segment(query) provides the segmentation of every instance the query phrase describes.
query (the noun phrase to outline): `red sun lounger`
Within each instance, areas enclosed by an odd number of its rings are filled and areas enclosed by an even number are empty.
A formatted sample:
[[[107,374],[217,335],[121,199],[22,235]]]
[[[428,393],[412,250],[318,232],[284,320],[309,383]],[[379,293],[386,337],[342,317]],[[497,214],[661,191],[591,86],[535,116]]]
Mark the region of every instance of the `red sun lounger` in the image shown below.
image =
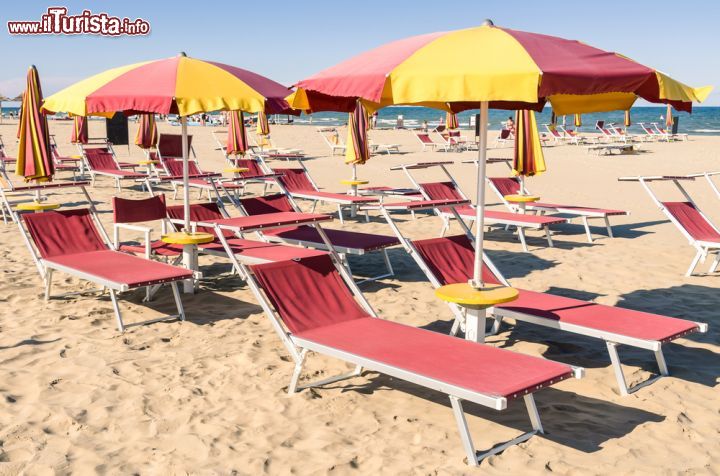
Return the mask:
[[[653,201],[668,218],[678,229],[696,251],[695,255],[685,275],[692,276],[698,264],[706,259],[711,254],[715,256],[708,272],[713,274],[720,264],[720,231],[700,209],[680,182],[696,180],[694,176],[647,176],[643,177],[621,177],[618,181],[639,181]],[[651,182],[672,182],[684,197],[684,201],[660,201],[650,187]]]
[[[386,271],[363,281],[372,281],[393,276],[394,272],[387,252],[387,248],[400,245],[399,240],[393,236],[373,234],[358,232],[325,228],[324,232],[335,250],[341,254],[343,264],[350,269],[348,260],[345,255],[356,255],[360,256],[375,251],[381,252],[386,266]],[[267,240],[324,250],[328,249],[325,242],[316,229],[306,226],[297,226],[299,227],[280,228],[263,232]],[[262,197],[244,198],[239,201],[243,212],[250,216],[258,216],[283,212],[292,212],[296,210],[291,200],[285,194],[276,194]]]
[[[45,284],[45,298],[49,299],[50,295],[53,272],[60,271],[97,284],[109,290],[117,322],[118,331],[123,332],[126,326],[123,322],[117,300],[117,293],[141,287],[149,287],[167,283],[172,287],[178,314],[140,323],[130,324],[136,325],[176,318],[185,319],[177,285],[178,281],[192,278],[192,272],[186,269],[148,260],[110,249],[106,243],[106,237],[95,225],[97,218],[92,216],[88,208],[63,211],[50,211],[38,214],[24,214],[19,227]]]
[[[96,152],[91,154],[86,155],[86,161],[91,177],[91,183],[94,186],[97,175],[110,177],[114,179],[117,190],[121,192],[120,180],[130,180],[134,182],[141,181],[145,181],[149,178],[146,174],[138,173],[128,170],[121,169],[110,152]],[[85,149],[86,152],[93,149]]]
[[[669,374],[662,350],[662,345],[690,333],[707,331],[707,324],[638,311],[610,306],[544,293],[520,289],[520,296],[518,300],[495,307],[489,314],[495,319],[494,332],[498,329],[502,318],[510,318],[603,340],[606,344],[621,394],[626,395],[654,380],[650,380],[629,389],[624,377],[617,350],[617,346],[624,345],[654,351],[661,377]],[[403,238],[404,245],[435,287],[468,281],[473,272],[474,246],[466,234],[449,237],[411,241]],[[489,259],[484,255],[483,281],[487,283],[509,285]],[[451,306],[458,321],[463,318],[459,308]]]
[[[248,272],[250,286],[295,362],[295,368],[288,391],[291,395],[302,388],[315,387],[361,375],[363,367],[449,395],[469,465],[475,466],[485,457],[498,453],[543,431],[533,396],[534,392],[568,378],[582,375],[582,370],[563,364],[471,342],[378,318],[350,278],[338,273],[328,255],[300,260],[252,266]],[[525,400],[533,430],[485,453],[477,453],[470,434],[462,405],[463,399],[497,410],[505,409],[509,401],[521,398]],[[356,366],[351,373],[300,386],[298,383],[309,351],[337,358]]]
[[[585,229],[587,238],[589,242],[593,241],[588,219],[603,219],[609,237],[613,237],[612,229],[609,220],[609,216],[620,216],[629,214],[628,211],[571,205],[565,205],[540,202],[526,203],[526,209],[540,214],[551,213],[560,213],[581,218]],[[514,210],[517,208],[505,199],[505,196],[514,195],[521,193],[521,186],[520,179],[516,177],[487,177],[487,183],[509,209]],[[529,193],[526,189],[524,193]]]

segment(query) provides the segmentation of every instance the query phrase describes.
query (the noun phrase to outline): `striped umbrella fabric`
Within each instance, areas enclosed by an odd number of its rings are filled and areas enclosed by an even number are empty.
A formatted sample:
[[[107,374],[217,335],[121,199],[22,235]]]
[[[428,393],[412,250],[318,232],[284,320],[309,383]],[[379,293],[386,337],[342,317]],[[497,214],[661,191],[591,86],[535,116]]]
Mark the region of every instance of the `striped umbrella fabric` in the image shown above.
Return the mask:
[[[257,118],[257,124],[256,131],[257,135],[266,136],[270,134],[270,130],[268,121],[266,113],[263,111],[259,111]]]
[[[625,127],[629,127],[632,125],[631,116],[630,110],[626,110],[624,114],[624,125]]]
[[[555,112],[553,110],[551,113],[550,124],[553,126],[557,125],[557,116]]]
[[[23,95],[22,112],[20,119],[19,147],[16,168],[16,175],[23,176],[26,182],[32,181],[41,182],[51,181],[54,173],[54,166],[51,156],[49,131],[46,116],[41,113],[42,92],[38,73],[35,66],[31,66],[28,72],[26,90]]]
[[[457,112],[468,109],[476,109],[480,101],[489,101],[489,108],[510,110],[529,109],[540,111],[548,101],[556,114],[586,113],[628,109],[638,97],[657,103],[671,103],[678,110],[690,111],[694,102],[701,102],[710,94],[711,87],[691,88],[652,68],[643,65],[617,53],[605,51],[578,41],[499,27],[488,22],[482,26],[454,31],[431,33],[395,41],[358,55],[298,82],[297,91],[290,98],[291,105],[299,109],[315,111],[329,110],[351,112],[358,97],[373,105],[370,109],[396,104],[416,104]]]
[[[673,117],[672,106],[668,103],[665,118],[665,123],[667,128],[670,129],[673,125]]]
[[[142,149],[149,149],[157,147],[158,137],[157,127],[155,119],[155,115],[151,113],[152,114],[140,114],[138,128],[135,139],[135,144]]]
[[[368,128],[367,113],[365,107],[358,101],[354,112],[349,114],[348,131],[345,162],[354,165],[366,163],[370,157],[368,138],[367,132]]]
[[[226,155],[244,155],[248,148],[247,137],[244,122],[244,117],[242,111],[228,111],[228,118],[229,122],[228,129],[228,133],[226,147]]]
[[[458,122],[457,114],[456,114],[452,112],[447,112],[446,117],[446,121],[447,129],[456,129],[459,127]]]
[[[88,124],[86,116],[73,116],[73,127],[71,135],[71,143],[76,144],[88,144]]]
[[[532,176],[546,171],[546,165],[544,160],[544,156],[536,123],[535,112],[528,110],[521,110],[516,113],[516,137],[514,150],[513,167],[513,171],[514,175],[527,176]]]
[[[581,114],[575,114],[574,117],[574,126],[577,128],[582,127],[582,119]]]

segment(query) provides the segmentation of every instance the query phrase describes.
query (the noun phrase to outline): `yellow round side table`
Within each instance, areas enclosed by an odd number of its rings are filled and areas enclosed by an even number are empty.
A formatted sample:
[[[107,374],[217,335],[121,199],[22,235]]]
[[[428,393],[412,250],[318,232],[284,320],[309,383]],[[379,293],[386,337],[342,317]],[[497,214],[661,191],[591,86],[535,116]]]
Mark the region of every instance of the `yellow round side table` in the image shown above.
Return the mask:
[[[213,234],[199,232],[195,233],[178,232],[174,232],[162,236],[161,240],[166,243],[173,244],[178,244],[183,246],[183,265],[188,269],[195,273],[199,270],[198,259],[197,245],[213,242],[215,238]],[[195,289],[195,279],[184,280],[183,287],[183,293],[194,293]]]
[[[457,283],[443,286],[435,290],[436,296],[445,301],[453,303],[466,309],[465,332],[465,339],[477,342],[484,342],[486,309],[496,305],[513,301],[517,299],[520,291],[511,287],[499,285],[490,285],[478,290],[467,283]]]
[[[518,208],[520,212],[525,213],[526,211],[526,204],[536,202],[541,199],[538,195],[533,195],[513,194],[504,196],[504,198],[507,202],[515,204]]]
[[[351,189],[347,195],[358,196],[358,185],[365,185],[369,183],[369,180],[348,179],[340,180],[340,183],[351,187]],[[351,205],[350,210],[351,208],[351,217],[355,217],[357,214],[357,205]]]
[[[44,202],[40,202],[34,201],[32,202],[25,202],[17,205],[16,209],[23,211],[32,211],[36,213],[41,213],[45,211],[58,209],[63,205],[56,203]]]

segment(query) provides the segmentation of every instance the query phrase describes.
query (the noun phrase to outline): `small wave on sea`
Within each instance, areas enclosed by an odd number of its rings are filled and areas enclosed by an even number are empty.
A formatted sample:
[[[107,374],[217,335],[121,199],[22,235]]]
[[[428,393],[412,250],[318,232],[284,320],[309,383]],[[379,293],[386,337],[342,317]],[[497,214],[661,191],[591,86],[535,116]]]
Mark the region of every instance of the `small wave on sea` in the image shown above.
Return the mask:
[[[702,133],[720,133],[720,129],[692,129],[691,132]]]

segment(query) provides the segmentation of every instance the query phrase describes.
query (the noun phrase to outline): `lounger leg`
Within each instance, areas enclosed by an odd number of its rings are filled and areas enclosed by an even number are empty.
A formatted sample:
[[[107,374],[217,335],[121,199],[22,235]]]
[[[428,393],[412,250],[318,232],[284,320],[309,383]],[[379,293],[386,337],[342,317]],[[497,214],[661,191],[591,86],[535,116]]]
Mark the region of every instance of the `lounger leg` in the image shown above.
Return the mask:
[[[344,224],[344,219],[342,209],[342,207],[339,203],[337,207],[338,209],[338,218],[341,224]],[[316,201],[315,203],[317,203]]]
[[[704,255],[704,254],[703,250],[699,250],[695,256],[691,264],[686,273],[686,277],[692,276],[694,270],[701,259]]]
[[[181,321],[185,321],[185,314],[184,309],[180,295],[179,288],[176,281],[171,283],[170,282],[178,313]]]
[[[621,365],[619,357],[617,350],[617,344],[613,342],[606,341],[607,348],[610,356],[611,361],[616,377],[621,395],[626,396],[629,394],[628,389]]]
[[[498,315],[494,315],[493,318],[493,323],[490,332],[490,334],[494,335],[498,333],[499,332],[502,321],[502,316]]]
[[[552,233],[548,225],[543,228],[545,229],[545,233],[549,248],[554,246],[552,239]]]
[[[709,269],[709,273],[714,273],[717,269],[720,264],[720,253],[717,253],[714,260],[713,261],[710,268]]]
[[[467,459],[468,465],[473,466],[478,466],[479,463],[477,457],[476,452],[462,406],[461,399],[451,395],[449,397],[460,435],[464,450],[465,450]]]
[[[539,433],[544,433],[542,425],[538,411],[532,394],[524,394],[524,399],[531,423],[534,432]]]
[[[119,332],[124,332],[124,326],[121,315],[117,299],[116,291],[113,289],[109,289],[111,300],[115,314],[118,328]]]
[[[584,226],[588,242],[592,243],[593,240],[589,225],[588,219],[586,216],[582,216],[583,226]]]
[[[527,252],[529,251],[526,242],[525,238],[524,231],[521,227],[517,227],[518,237],[521,242],[524,251]]]
[[[440,237],[444,237],[446,233],[449,229],[450,224],[449,222],[449,218],[445,217],[443,217],[443,222],[442,227],[440,233]]]
[[[388,276],[394,276],[394,270],[388,254],[387,249],[383,249],[382,252],[383,258],[385,262],[386,268],[388,272]]]
[[[608,237],[613,238],[615,238],[614,237],[611,225],[610,224],[609,218],[606,216],[605,215],[604,219],[606,227],[608,233]]]
[[[303,365],[307,355],[307,349],[302,349],[299,360],[296,362],[295,366],[288,389],[288,394],[293,395],[297,390],[297,385],[300,375],[302,371]]]
[[[121,194],[121,188],[120,181],[117,177],[115,180],[115,182],[116,188],[119,194],[120,192]]]
[[[664,376],[668,376],[669,372],[664,356],[661,346],[658,350],[654,351],[655,356],[658,366],[660,375]]]
[[[53,271],[53,270],[49,268],[46,270],[45,277],[45,300],[50,300]]]

